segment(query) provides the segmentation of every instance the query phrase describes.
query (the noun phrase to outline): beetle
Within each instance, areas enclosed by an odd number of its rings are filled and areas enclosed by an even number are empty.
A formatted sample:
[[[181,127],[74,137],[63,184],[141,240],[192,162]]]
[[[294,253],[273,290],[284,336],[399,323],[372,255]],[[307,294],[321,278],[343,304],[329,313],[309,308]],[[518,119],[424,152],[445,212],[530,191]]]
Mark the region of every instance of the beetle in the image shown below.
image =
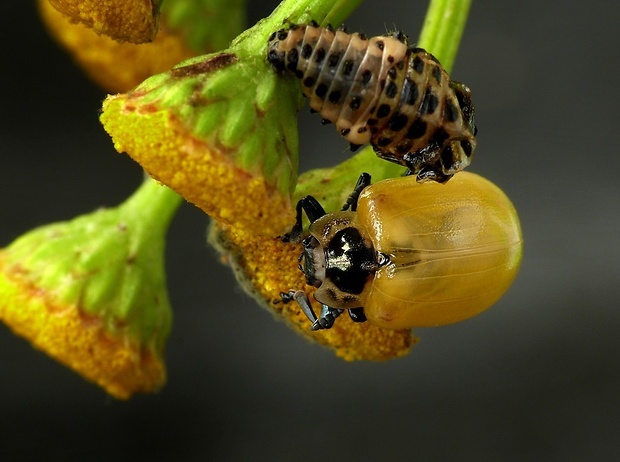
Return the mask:
[[[283,302],[296,301],[311,322],[311,330],[329,329],[345,309],[356,322],[368,321],[383,328],[396,329],[445,325],[472,317],[487,309],[499,299],[511,285],[519,269],[522,251],[522,235],[517,213],[507,196],[493,183],[476,174],[461,172],[446,184],[420,183],[412,176],[389,179],[372,184],[368,173],[363,173],[341,211],[327,213],[313,196],[303,197],[296,205],[296,221],[290,232],[281,237],[284,242],[301,242],[303,246],[299,261],[308,285],[315,287],[314,297],[323,307],[317,318],[305,290],[295,289],[280,293]],[[304,233],[302,218],[304,211],[311,223]]]
[[[423,49],[409,46],[405,35],[399,32],[389,35],[368,38],[364,35],[313,25],[294,25],[276,32],[269,37],[267,59],[277,72],[290,72],[301,80],[304,94],[308,97],[311,110],[321,113],[324,123],[333,123],[355,150],[364,144],[370,143],[379,157],[405,166],[421,181],[432,180],[444,183],[456,173],[469,165],[476,145],[476,129],[471,93],[468,87],[451,79],[435,57]]]

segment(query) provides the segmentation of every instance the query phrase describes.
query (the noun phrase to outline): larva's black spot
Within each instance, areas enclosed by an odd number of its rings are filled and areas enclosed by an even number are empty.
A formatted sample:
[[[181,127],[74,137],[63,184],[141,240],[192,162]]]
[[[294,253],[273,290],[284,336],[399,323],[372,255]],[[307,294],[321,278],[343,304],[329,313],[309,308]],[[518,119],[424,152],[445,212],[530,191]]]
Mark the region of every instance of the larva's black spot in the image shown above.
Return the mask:
[[[421,138],[425,135],[427,128],[427,124],[420,119],[416,119],[411,125],[408,130],[405,136],[406,138],[411,139]]]
[[[284,61],[284,53],[273,49],[269,51],[267,58],[270,63],[276,70],[280,72],[285,70]]]
[[[420,179],[444,181],[455,173],[456,169],[465,167],[476,146],[475,137],[474,111],[470,91],[465,85],[451,81],[435,57],[420,48],[409,47],[405,34],[396,33],[374,38],[370,42],[363,33],[347,37],[345,32],[334,32],[333,28],[303,25],[290,25],[289,29],[273,32],[269,38],[267,60],[276,71],[288,71],[301,79],[304,95],[312,99],[312,105],[318,108],[325,122],[330,121],[341,127],[356,127],[341,129],[342,136],[348,137],[351,133],[366,134],[378,157],[407,166],[415,174],[422,172]],[[352,148],[356,150],[360,146],[353,143]],[[349,46],[354,39],[355,47]],[[455,164],[455,157],[461,160]]]
[[[324,60],[326,53],[325,49],[323,48],[319,48],[317,49],[316,49],[314,61],[318,64],[322,62]]]
[[[433,93],[429,93],[427,100],[427,112],[428,114],[432,114],[434,112],[438,105],[438,99]]]
[[[295,47],[288,52],[287,57],[287,69],[294,71],[297,67],[299,55],[298,51]]]
[[[434,133],[433,132],[432,140],[439,145],[443,144],[443,142],[449,138],[449,134],[443,128],[439,127],[439,129],[438,127]]]
[[[339,62],[341,56],[340,53],[333,53],[329,55],[327,63],[328,65],[328,67],[333,68],[337,66]]]
[[[438,104],[438,98],[433,94],[430,88],[426,90],[426,91],[419,109],[418,112],[421,115],[428,114],[432,114],[435,110]]]
[[[343,64],[342,71],[342,75],[344,76],[348,76],[350,75],[352,71],[354,66],[354,62],[353,61],[349,59],[350,60],[345,60],[345,62]]]
[[[352,110],[356,110],[359,109],[362,100],[360,96],[354,96],[351,100],[349,106]]]
[[[365,41],[369,40],[368,39],[367,35],[363,33],[359,33],[358,35],[361,40]]]
[[[367,86],[371,80],[372,78],[372,73],[371,71],[367,69],[368,70],[364,70],[361,75],[362,79],[362,84],[365,86]]]
[[[322,83],[318,85],[315,90],[315,95],[321,98],[323,98],[327,92],[328,88],[324,83]]]
[[[422,59],[418,56],[415,56],[412,62],[412,69],[419,74],[423,73],[424,67],[424,63]]]
[[[418,88],[415,82],[407,77],[404,84],[402,94],[402,100],[404,100],[405,104],[409,105],[413,105],[417,101],[418,95]]]
[[[384,147],[388,145],[392,142],[392,139],[388,137],[380,137],[377,142],[377,145],[381,147]]]
[[[441,161],[445,169],[448,169],[453,165],[454,161],[454,154],[450,146],[446,146],[442,151],[440,157],[441,157]]]
[[[400,144],[396,147],[396,151],[399,155],[403,155],[406,154],[410,151],[412,146],[411,142],[405,142]]]
[[[403,129],[407,124],[409,120],[406,115],[398,112],[395,112],[392,116],[388,122],[388,128],[393,131],[399,131]]]
[[[439,66],[434,66],[433,69],[432,74],[437,83],[441,83],[441,79],[442,75],[441,74],[441,70]]]
[[[463,139],[460,143],[465,154],[468,158],[472,156],[473,150],[472,144],[468,141],[464,140]]]
[[[447,122],[456,122],[459,117],[459,112],[457,108],[450,101],[446,101],[446,104],[443,109],[443,115]]]
[[[312,54],[312,52],[313,50],[311,45],[306,43],[307,44],[303,45],[301,52],[301,57],[304,59],[309,59]]]
[[[385,90],[385,95],[389,98],[393,98],[397,95],[398,91],[398,86],[392,81],[390,81],[387,85],[386,89]]]
[[[335,91],[330,92],[328,98],[329,102],[335,104],[339,102],[341,97],[341,92],[337,90],[333,90]]]
[[[390,114],[391,109],[390,106],[386,104],[382,104],[378,109],[377,111],[377,115],[379,118],[383,118]]]

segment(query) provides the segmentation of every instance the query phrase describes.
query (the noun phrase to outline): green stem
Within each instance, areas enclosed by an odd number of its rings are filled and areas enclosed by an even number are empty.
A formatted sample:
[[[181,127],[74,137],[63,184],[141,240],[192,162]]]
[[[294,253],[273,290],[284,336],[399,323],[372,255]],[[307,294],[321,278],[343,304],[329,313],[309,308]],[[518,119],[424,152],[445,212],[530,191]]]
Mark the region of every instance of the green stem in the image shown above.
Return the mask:
[[[421,47],[426,49],[438,58],[444,68],[449,72],[452,67],[456,56],[471,4],[471,0],[431,0],[427,13],[418,44]]]
[[[285,23],[308,23],[314,20],[323,25],[330,24],[340,25],[358,6],[363,0],[283,0],[270,16],[260,21],[253,27],[241,34],[235,41],[232,46],[239,55],[246,53],[250,55],[260,55],[265,48],[268,36],[273,32],[284,27]]]
[[[182,197],[167,187],[148,177],[142,184],[119,208],[120,214],[129,222],[133,223],[136,228],[143,234],[154,236],[161,235],[165,235],[169,224],[177,209],[183,201]]]

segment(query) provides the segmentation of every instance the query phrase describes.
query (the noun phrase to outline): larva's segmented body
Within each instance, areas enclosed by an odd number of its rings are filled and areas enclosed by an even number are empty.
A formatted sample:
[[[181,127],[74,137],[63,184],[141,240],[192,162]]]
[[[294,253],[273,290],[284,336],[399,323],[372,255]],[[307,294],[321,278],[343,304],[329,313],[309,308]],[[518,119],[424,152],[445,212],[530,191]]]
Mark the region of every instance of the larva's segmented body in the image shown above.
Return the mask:
[[[334,123],[343,136],[351,143],[353,150],[363,144],[370,143],[379,157],[408,167],[412,174],[418,174],[418,181],[431,180],[445,182],[455,173],[469,165],[476,143],[475,134],[474,113],[469,90],[465,85],[452,81],[434,56],[422,49],[409,47],[403,34],[367,38],[361,34],[310,25],[292,25],[273,34],[269,40],[268,60],[277,71],[290,71],[302,81],[302,87],[312,109],[320,113],[324,120]]]

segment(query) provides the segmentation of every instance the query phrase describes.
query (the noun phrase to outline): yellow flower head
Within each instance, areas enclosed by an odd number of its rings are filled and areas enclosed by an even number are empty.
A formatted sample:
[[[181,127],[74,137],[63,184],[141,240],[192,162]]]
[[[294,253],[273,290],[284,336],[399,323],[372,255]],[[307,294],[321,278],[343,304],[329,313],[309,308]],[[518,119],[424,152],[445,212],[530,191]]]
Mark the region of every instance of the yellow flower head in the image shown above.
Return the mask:
[[[169,220],[180,200],[176,194],[149,179],[125,204],[113,209],[103,209],[67,222],[48,225],[31,231],[0,251],[0,319],[35,346],[101,386],[116,398],[126,398],[136,392],[151,392],[161,388],[166,377],[163,355],[164,345],[170,329],[171,314],[165,282],[163,254],[165,233]]]

